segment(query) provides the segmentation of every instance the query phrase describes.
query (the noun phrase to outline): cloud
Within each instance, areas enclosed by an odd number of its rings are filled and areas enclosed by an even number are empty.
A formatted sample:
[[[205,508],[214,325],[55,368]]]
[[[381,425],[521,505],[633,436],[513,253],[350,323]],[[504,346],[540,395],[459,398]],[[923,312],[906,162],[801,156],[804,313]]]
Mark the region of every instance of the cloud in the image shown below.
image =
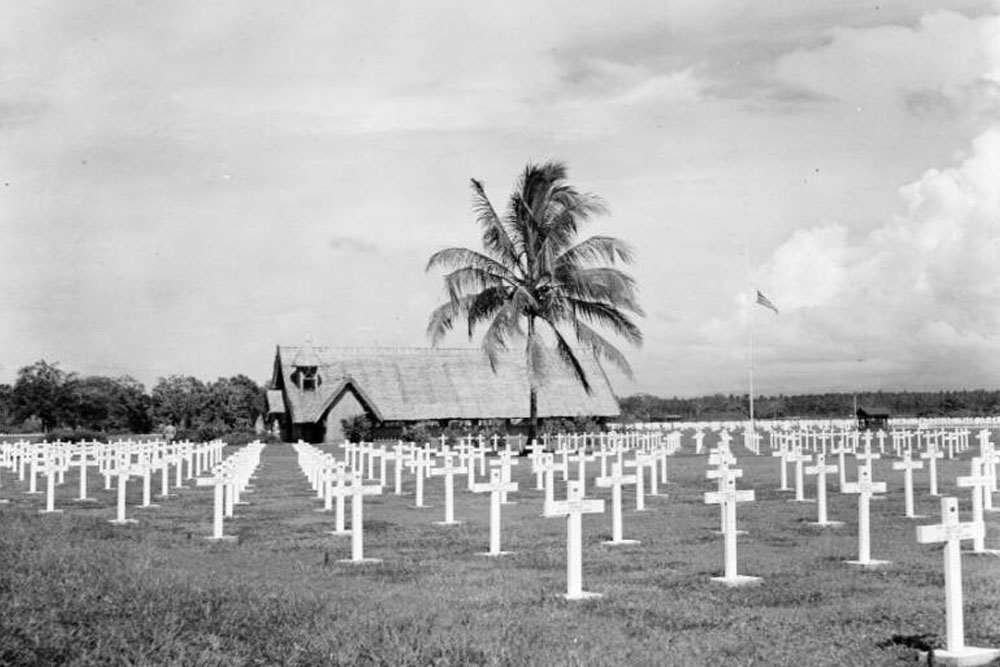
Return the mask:
[[[847,363],[858,357],[894,369],[891,380],[902,385],[918,377],[928,384],[963,386],[996,382],[1000,371],[1000,227],[1000,125],[976,137],[967,156],[956,167],[928,170],[921,178],[899,189],[899,211],[892,220],[860,238],[851,238],[844,227],[835,225],[799,230],[783,243],[757,272],[757,285],[781,308],[781,316],[768,326],[765,356],[777,363],[804,354],[819,357],[832,352]]]
[[[889,103],[919,114],[951,114],[960,109],[980,114],[1000,109],[1000,18],[995,14],[971,18],[953,11],[937,11],[924,15],[914,26],[890,25],[863,28],[835,27],[829,32],[829,42],[823,46],[798,49],[782,56],[773,66],[773,79],[782,85],[806,89],[849,105],[864,107]]]

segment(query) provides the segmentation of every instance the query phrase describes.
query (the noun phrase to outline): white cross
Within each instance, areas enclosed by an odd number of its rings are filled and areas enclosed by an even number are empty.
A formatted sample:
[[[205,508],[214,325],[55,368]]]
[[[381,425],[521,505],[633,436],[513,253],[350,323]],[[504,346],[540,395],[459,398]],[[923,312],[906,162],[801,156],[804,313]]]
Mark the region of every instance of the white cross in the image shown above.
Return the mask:
[[[504,555],[511,552],[503,552],[500,548],[501,502],[501,493],[518,491],[518,484],[514,482],[503,482],[501,470],[492,470],[489,483],[476,483],[473,488],[473,492],[477,493],[490,492],[490,551],[482,555],[497,556]]]
[[[835,527],[844,524],[841,522],[827,520],[827,513],[826,474],[838,472],[838,466],[831,464],[826,464],[824,454],[817,454],[815,465],[811,466],[805,468],[805,473],[811,475],[816,475],[817,479],[817,496],[818,516],[816,525],[823,526],[831,526]]]
[[[613,461],[610,475],[597,478],[595,482],[597,486],[605,488],[610,487],[612,491],[612,539],[604,544],[618,545],[627,544],[638,544],[638,540],[625,540],[622,536],[622,486],[628,484],[637,484],[637,475],[624,475],[621,464]]]
[[[713,581],[718,581],[731,586],[735,586],[758,582],[761,578],[744,576],[737,573],[737,558],[736,541],[737,537],[736,522],[736,508],[738,503],[754,501],[755,495],[753,490],[736,490],[736,476],[727,476],[725,480],[725,489],[718,491],[705,493],[704,499],[706,504],[718,504],[725,508],[726,525],[724,535],[724,577],[712,577]]]
[[[564,501],[553,501],[546,509],[546,517],[567,516],[567,587],[566,600],[576,600],[600,597],[598,593],[584,592],[582,588],[582,514],[604,513],[604,501],[599,499],[584,499],[580,484],[576,481],[569,481],[568,486],[568,498]]]
[[[352,555],[350,560],[343,560],[339,562],[365,563],[378,563],[379,559],[365,558],[363,552],[363,497],[367,495],[381,495],[383,491],[382,486],[364,485],[361,474],[353,474],[351,484],[348,488],[351,496],[351,502],[352,516],[351,523]]]
[[[984,524],[980,522],[960,523],[957,499],[945,496],[941,501],[942,524],[918,526],[916,534],[918,544],[945,543],[944,556],[946,611],[946,646],[944,651],[936,651],[935,657],[953,660],[944,664],[976,664],[985,665],[1000,655],[1000,650],[966,647],[964,641],[960,540],[974,539],[984,532]],[[985,660],[956,662],[971,655],[977,655]]]
[[[444,476],[445,480],[445,517],[443,521],[439,522],[434,522],[438,525],[456,525],[461,522],[454,521],[454,476],[466,471],[462,467],[452,464],[454,458],[454,454],[450,452],[445,452],[442,456],[445,464],[439,468],[430,468],[429,473],[433,476]]]
[[[902,461],[893,462],[892,466],[894,470],[904,470],[904,492],[905,514],[906,518],[925,518],[914,514],[913,479],[913,469],[923,469],[923,462],[921,461],[912,459],[909,451],[904,453]]]
[[[847,561],[848,563],[867,567],[888,564],[890,561],[872,560],[870,556],[870,501],[873,493],[884,493],[886,489],[886,482],[872,482],[870,471],[862,466],[859,470],[859,481],[851,482],[844,485],[842,493],[859,493],[859,521],[858,525],[859,547],[859,556],[857,561]]]

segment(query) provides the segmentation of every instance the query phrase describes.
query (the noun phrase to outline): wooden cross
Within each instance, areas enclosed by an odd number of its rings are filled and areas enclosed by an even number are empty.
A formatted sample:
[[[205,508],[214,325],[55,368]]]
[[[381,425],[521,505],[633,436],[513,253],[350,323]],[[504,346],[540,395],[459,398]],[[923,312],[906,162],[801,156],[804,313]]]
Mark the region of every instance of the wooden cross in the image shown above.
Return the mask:
[[[454,521],[454,476],[465,472],[464,468],[453,464],[454,454],[450,452],[445,452],[442,456],[444,463],[442,467],[429,469],[429,474],[433,476],[443,476],[445,479],[445,517],[443,521],[439,522],[434,522],[438,525],[456,525],[461,522]]]
[[[585,592],[582,588],[582,514],[604,513],[604,499],[584,499],[579,481],[569,481],[568,486],[568,498],[564,501],[553,501],[546,509],[546,517],[567,516],[567,592],[565,596],[567,600],[576,600],[600,597],[598,593]]]
[[[892,466],[894,470],[904,470],[904,492],[905,514],[906,518],[925,518],[914,514],[913,481],[913,469],[923,469],[923,462],[921,461],[912,459],[909,451],[904,453],[902,461],[893,462]]]
[[[928,443],[926,450],[920,454],[920,458],[928,460],[929,477],[930,489],[929,493],[933,496],[938,496],[937,475],[937,459],[944,458],[944,453],[938,449],[936,443]]]
[[[810,456],[803,453],[800,450],[791,452],[787,457],[786,460],[795,464],[795,498],[791,502],[812,502],[804,497],[804,464],[812,459]]]
[[[429,468],[433,465],[427,456],[428,452],[424,450],[415,450],[413,459],[406,463],[415,476],[415,495],[416,495],[414,507],[419,508],[430,507],[424,504],[424,479],[428,472]]]
[[[888,564],[890,561],[872,560],[870,556],[870,501],[873,493],[884,493],[886,489],[886,482],[872,482],[870,471],[866,468],[859,468],[859,481],[845,484],[842,490],[845,493],[859,493],[859,520],[858,524],[859,548],[859,558],[855,561],[847,561],[848,563],[867,567]]]
[[[226,487],[230,484],[232,471],[231,466],[223,464],[217,467],[209,477],[197,477],[195,481],[196,486],[213,486],[213,534],[205,539],[223,541],[234,541],[237,537],[224,534],[223,526],[226,496]]]
[[[579,481],[581,485],[581,491],[585,496],[586,492],[586,463],[596,460],[596,456],[588,454],[585,449],[579,449],[577,453],[569,457],[570,461],[578,464],[578,476],[577,481]]]
[[[498,454],[500,467],[503,481],[506,483],[511,481],[511,467],[518,464],[515,452],[509,449],[503,449]],[[507,491],[501,491],[501,504],[516,504],[508,499]]]
[[[737,556],[736,541],[737,537],[736,522],[736,508],[738,503],[754,501],[755,495],[753,490],[736,490],[736,476],[727,476],[724,483],[726,487],[720,491],[704,493],[705,504],[719,504],[725,513],[726,524],[724,531],[724,577],[715,577],[711,579],[733,586],[742,585],[757,582],[761,578],[744,576],[737,573]]]
[[[514,482],[505,482],[502,478],[502,471],[493,469],[489,482],[475,484],[472,490],[476,493],[490,492],[490,551],[482,555],[497,556],[504,555],[511,552],[503,552],[500,548],[501,501],[501,494],[508,492],[514,492],[518,490],[518,484]]]
[[[984,523],[984,496],[989,493],[990,477],[985,473],[981,457],[973,457],[970,462],[971,468],[971,474],[967,476],[961,476],[956,479],[956,486],[963,488],[972,488],[973,523]],[[974,540],[973,552],[981,554],[992,553],[999,553],[995,550],[986,550],[985,545],[985,530],[982,535],[977,536]]]
[[[935,651],[935,658],[953,661],[944,664],[987,664],[1000,654],[1000,650],[966,647],[964,641],[960,540],[975,539],[984,532],[984,524],[980,522],[960,522],[957,499],[945,496],[941,501],[942,524],[918,526],[916,530],[917,542],[922,544],[933,543],[944,543],[945,594],[946,602],[946,646],[944,651]],[[968,661],[967,657],[976,654],[986,659],[981,662]],[[961,658],[966,658],[963,662],[954,661]]]
[[[621,464],[613,462],[611,466],[611,475],[599,477],[594,481],[598,487],[606,488],[610,487],[612,491],[612,540],[604,542],[611,545],[638,544],[638,540],[625,540],[622,536],[622,485],[637,484],[637,475],[624,475]]]
[[[825,455],[821,453],[817,455],[815,465],[811,466],[805,468],[805,473],[811,475],[816,475],[817,479],[817,495],[818,517],[815,525],[824,526],[831,526],[835,527],[843,524],[843,522],[833,521],[828,521],[827,515],[826,474],[838,472],[838,466],[831,464],[826,464],[825,459]]]
[[[380,559],[365,558],[363,552],[363,498],[367,495],[381,495],[383,491],[382,486],[372,485],[364,485],[361,474],[353,474],[351,484],[348,488],[351,496],[351,504],[352,514],[351,523],[352,555],[350,560],[343,560],[339,562],[366,563],[374,563],[381,562]]]
[[[332,469],[324,470],[324,480],[327,486],[327,498],[335,500],[335,529],[329,533],[335,535],[344,535],[350,532],[345,527],[345,498],[351,491],[347,483],[353,481],[354,473],[348,470],[343,462],[336,462]]]

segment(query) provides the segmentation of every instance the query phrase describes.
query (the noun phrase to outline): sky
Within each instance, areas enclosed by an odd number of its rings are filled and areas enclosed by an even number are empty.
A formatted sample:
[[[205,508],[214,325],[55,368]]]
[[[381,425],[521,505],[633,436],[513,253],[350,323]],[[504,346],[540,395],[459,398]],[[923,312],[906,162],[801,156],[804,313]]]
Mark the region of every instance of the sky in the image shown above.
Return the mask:
[[[574,187],[601,196],[610,211],[582,231],[616,236],[634,245],[644,319],[642,348],[623,347],[635,370],[634,380],[611,373],[615,393],[679,396],[747,392],[752,336],[755,394],[837,391],[996,388],[1000,385],[1000,2],[956,0],[657,0],[653,2],[469,2],[200,0],[68,3],[42,0],[5,4],[0,37],[0,382],[12,382],[19,368],[43,359],[80,374],[130,375],[149,385],[177,373],[209,380],[241,373],[267,381],[276,345],[425,346],[428,313],[445,298],[440,274],[423,270],[430,254],[446,246],[479,247],[468,180],[482,180],[491,199],[502,205],[527,162],[565,161]],[[755,289],[768,296],[780,313],[751,304]],[[449,346],[479,345],[458,333],[444,341]]]

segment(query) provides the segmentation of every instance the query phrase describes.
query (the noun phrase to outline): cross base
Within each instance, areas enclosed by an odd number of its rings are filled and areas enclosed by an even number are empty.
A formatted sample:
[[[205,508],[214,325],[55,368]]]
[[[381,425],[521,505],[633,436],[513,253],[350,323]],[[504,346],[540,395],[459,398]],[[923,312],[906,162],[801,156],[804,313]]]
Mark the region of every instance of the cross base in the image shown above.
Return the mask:
[[[159,508],[160,506],[159,504],[151,503],[147,504],[143,504],[137,505],[135,507],[140,509],[147,508]]]
[[[638,509],[638,508],[630,510],[633,512],[647,512],[652,511],[648,508],[644,507],[645,508]]]
[[[630,539],[622,539],[620,540],[613,540],[603,541],[602,544],[609,545],[636,545],[642,543],[638,540]]]
[[[29,491],[24,493],[26,494],[24,495],[43,495],[44,492],[40,491]]]
[[[153,496],[158,499],[166,499],[172,497],[170,494],[157,494]]]
[[[81,498],[77,498],[73,499],[73,502],[84,503],[92,503],[97,502],[97,499],[88,497],[83,497]],[[0,500],[0,504],[5,501]]]
[[[779,492],[793,492],[794,490],[795,489],[782,487],[777,490]]]
[[[3,498],[4,499],[0,499],[0,504],[7,504],[9,503],[9,499]]]
[[[905,515],[901,518],[914,519],[924,519],[928,518],[928,515],[919,515],[916,514],[912,515]]]
[[[668,493],[656,492],[658,493],[647,492],[646,494],[647,496],[658,497],[668,497]]]
[[[474,555],[489,557],[497,557],[509,555],[516,553],[511,551],[501,551],[497,552],[478,552]]]
[[[332,509],[327,509],[323,507],[319,507],[321,508],[314,508],[313,511],[319,513],[330,512],[334,510]]]
[[[944,665],[959,667],[972,667],[990,664],[994,660],[1000,655],[1000,649],[996,649],[972,647],[966,647],[953,651],[942,649],[934,650],[934,663]],[[922,662],[927,661],[927,653],[921,652],[920,657]]]
[[[343,559],[336,561],[339,563],[355,564],[359,565],[374,564],[382,563],[382,559],[374,558],[362,558],[357,560],[353,559]]]
[[[120,520],[114,519],[116,520],[108,520],[108,523],[115,525],[121,525],[134,524],[139,522],[134,519],[126,519]]]
[[[425,504],[421,505],[414,504],[414,505],[407,506],[411,509],[425,509],[432,508],[433,506]]]
[[[846,564],[871,568],[890,565],[893,561],[870,559],[866,561],[852,560],[844,561]]]
[[[463,522],[459,521],[435,521],[433,525],[444,526],[450,526],[459,525]]]
[[[58,509],[46,510],[42,509],[44,510],[38,510],[39,515],[40,514],[53,514],[62,513],[63,511],[62,509]]]
[[[731,587],[736,587],[748,585],[753,585],[762,582],[762,578],[753,576],[743,575],[735,575],[732,577],[712,577],[711,580],[715,582],[721,583]]]
[[[803,498],[801,499],[788,499],[787,502],[794,503],[815,503],[816,501],[815,499]]]
[[[345,536],[351,534],[351,530],[346,529],[341,531],[333,530],[335,531],[326,531],[326,534],[337,536]]]
[[[207,536],[203,539],[210,541],[231,542],[235,542],[237,539],[237,537],[232,535],[223,535],[219,537],[211,536]]]
[[[738,536],[741,535],[746,535],[748,531],[739,529],[733,533]],[[721,530],[713,530],[712,533],[718,535],[725,535],[725,531]]]
[[[826,527],[837,528],[843,526],[845,522],[839,521],[828,521],[822,522],[816,521],[818,522],[808,522],[809,525],[820,527]]]
[[[574,601],[596,599],[602,598],[604,594],[594,592],[582,591],[578,593],[568,593],[563,596],[567,601]]]
[[[517,501],[513,501],[507,500],[509,501],[505,501],[501,502],[501,505],[514,505],[518,504]]]
[[[988,507],[990,508],[985,508],[982,510],[986,513],[995,513],[1000,512],[1000,507]]]

